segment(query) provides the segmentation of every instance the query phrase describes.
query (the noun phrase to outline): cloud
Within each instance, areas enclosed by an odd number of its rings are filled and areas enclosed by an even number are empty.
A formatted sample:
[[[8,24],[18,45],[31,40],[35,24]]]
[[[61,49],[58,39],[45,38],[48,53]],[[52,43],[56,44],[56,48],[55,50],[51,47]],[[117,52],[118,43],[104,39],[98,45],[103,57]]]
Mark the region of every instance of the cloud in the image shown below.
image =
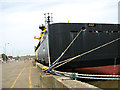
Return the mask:
[[[117,23],[117,12],[118,14],[117,10],[118,6],[117,8],[117,3],[115,4],[114,5],[115,1],[114,3],[110,1],[108,1],[110,2],[106,1],[104,3],[101,1],[94,1],[94,2],[92,1],[88,3],[87,2],[85,3],[86,2],[80,3],[72,3],[72,1],[70,2],[66,4],[66,3],[54,8],[53,6],[53,8],[49,8],[48,11],[53,12],[55,22],[63,22],[69,20],[72,22],[82,23],[82,22],[86,23],[90,22],[89,23],[91,22],[94,23],[92,22],[97,23]]]
[[[27,2],[28,4],[28,2],[32,3],[36,2],[39,3],[37,2],[41,3],[45,3],[52,2],[61,1],[59,0],[1,0],[0,2],[11,2],[9,3],[14,2],[19,2],[17,3],[22,2]]]
[[[54,23],[65,22],[68,20],[73,23],[117,23],[118,13],[117,9],[118,9],[117,5],[118,0],[90,0],[92,1],[86,0],[63,0],[65,1],[57,0],[29,0],[31,1],[25,0],[1,0],[0,7],[0,38],[3,38],[0,41],[2,48],[3,48],[5,43],[9,42],[10,44],[8,47],[8,54],[11,54],[12,50],[11,48],[13,48],[14,52],[13,50],[14,55],[34,54],[34,46],[37,45],[38,41],[33,39],[34,35],[39,36],[40,32],[39,28],[38,27],[39,25],[44,24],[44,15],[42,14],[49,12],[53,13],[53,19]],[[3,51],[4,53],[4,48]]]

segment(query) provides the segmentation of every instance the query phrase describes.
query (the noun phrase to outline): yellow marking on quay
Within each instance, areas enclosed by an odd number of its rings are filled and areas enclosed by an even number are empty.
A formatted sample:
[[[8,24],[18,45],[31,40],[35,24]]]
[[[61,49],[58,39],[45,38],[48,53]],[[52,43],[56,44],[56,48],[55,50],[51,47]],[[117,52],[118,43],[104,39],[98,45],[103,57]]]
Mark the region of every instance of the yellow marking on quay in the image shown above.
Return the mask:
[[[25,69],[25,67],[24,67],[17,77],[16,80],[15,80],[10,88],[13,88],[16,82],[19,78]]]
[[[31,63],[29,66],[29,88],[32,88],[31,76]]]

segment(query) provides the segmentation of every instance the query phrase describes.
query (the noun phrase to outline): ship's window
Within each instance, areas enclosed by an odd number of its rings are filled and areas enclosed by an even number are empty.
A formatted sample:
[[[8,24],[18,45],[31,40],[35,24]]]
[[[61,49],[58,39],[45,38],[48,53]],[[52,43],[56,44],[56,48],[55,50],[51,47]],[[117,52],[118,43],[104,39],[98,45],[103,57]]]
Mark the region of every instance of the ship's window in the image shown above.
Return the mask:
[[[43,52],[45,52],[45,47],[43,47]]]

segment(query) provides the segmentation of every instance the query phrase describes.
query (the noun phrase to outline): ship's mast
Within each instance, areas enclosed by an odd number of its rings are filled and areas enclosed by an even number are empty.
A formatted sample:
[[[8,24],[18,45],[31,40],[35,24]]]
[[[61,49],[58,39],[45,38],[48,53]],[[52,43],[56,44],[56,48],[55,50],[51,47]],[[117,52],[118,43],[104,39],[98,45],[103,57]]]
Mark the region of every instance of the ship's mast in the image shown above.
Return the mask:
[[[49,25],[52,21],[53,23],[53,20],[52,13],[44,13],[45,18],[44,16],[45,20],[45,27],[48,23]]]
[[[53,20],[52,13],[44,13],[45,18],[44,16],[45,20],[45,27],[42,23],[42,26],[39,26],[39,28],[41,31],[40,36],[38,37],[34,36],[34,39],[38,39],[39,40],[39,44],[44,33],[46,28],[47,28],[47,25],[51,23],[52,21],[53,23]],[[37,47],[38,46],[35,46],[35,51]]]

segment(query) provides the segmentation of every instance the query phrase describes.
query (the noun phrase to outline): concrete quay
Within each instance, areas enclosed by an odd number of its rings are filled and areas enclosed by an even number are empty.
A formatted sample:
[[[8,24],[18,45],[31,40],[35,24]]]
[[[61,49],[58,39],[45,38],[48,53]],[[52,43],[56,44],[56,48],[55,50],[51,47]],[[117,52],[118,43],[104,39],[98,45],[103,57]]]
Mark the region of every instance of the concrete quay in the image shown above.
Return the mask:
[[[36,63],[36,66],[40,72],[41,73],[40,78],[40,82],[41,88],[57,88],[72,89],[80,89],[81,88],[95,90],[100,90],[100,88],[94,86],[87,83],[75,80],[71,80],[71,78],[67,77],[63,77],[55,75],[53,75],[46,73],[47,74],[43,73],[42,69],[44,66],[42,64],[38,63]]]
[[[33,90],[50,89],[63,89],[68,90],[81,89],[85,88],[83,89],[100,90],[99,88],[84,82],[79,81],[75,80],[71,80],[71,78],[67,77],[62,77],[55,75],[54,75],[47,73],[43,73],[42,69],[44,66],[42,64],[38,63],[35,64],[37,65],[33,65],[32,61],[30,60],[25,61],[11,62],[1,64],[2,73],[1,75],[2,79],[0,81],[3,83],[1,84],[2,90],[14,90],[18,89],[23,90],[21,89],[26,90],[32,89]]]

